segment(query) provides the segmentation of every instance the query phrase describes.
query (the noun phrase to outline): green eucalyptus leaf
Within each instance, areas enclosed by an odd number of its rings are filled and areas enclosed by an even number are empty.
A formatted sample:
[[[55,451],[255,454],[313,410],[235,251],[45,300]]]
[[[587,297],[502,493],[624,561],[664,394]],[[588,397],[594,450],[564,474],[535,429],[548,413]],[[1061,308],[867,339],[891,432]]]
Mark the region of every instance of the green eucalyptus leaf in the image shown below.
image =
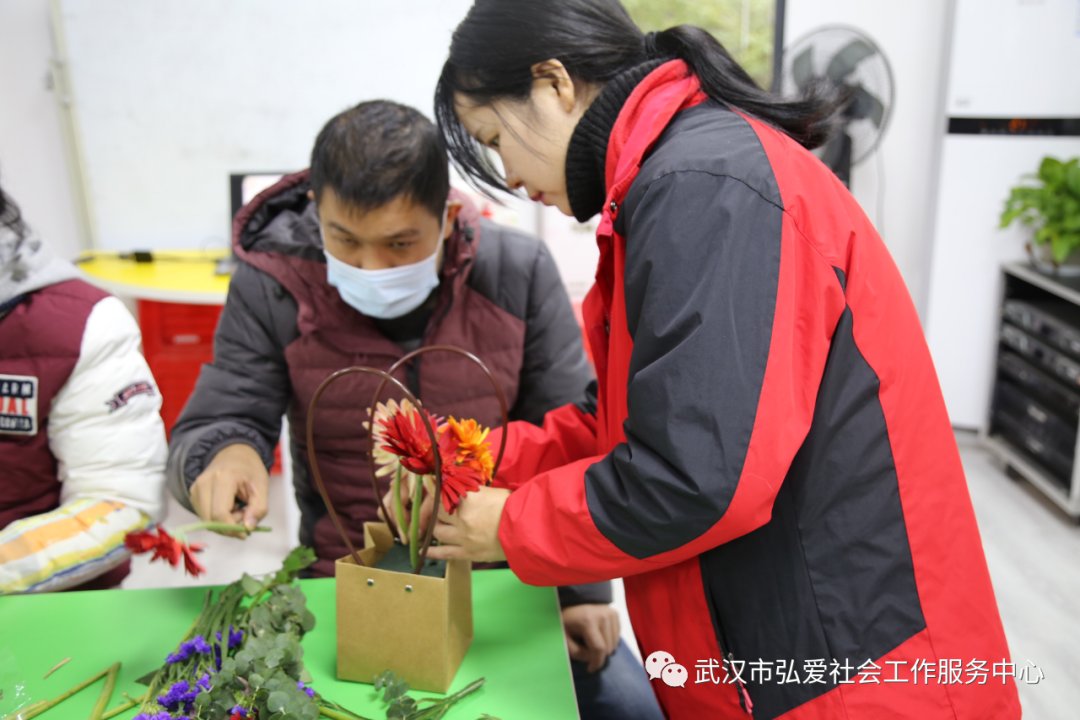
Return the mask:
[[[245,594],[250,597],[254,597],[261,593],[264,588],[264,583],[245,573],[240,580],[241,586]]]
[[[288,703],[289,699],[287,694],[282,691],[275,691],[270,693],[266,701],[267,708],[272,712],[282,712]]]
[[[316,559],[315,552],[309,547],[303,546],[299,546],[291,551],[284,561],[281,571],[291,578],[295,578],[300,571],[308,567],[314,563]]]
[[[414,699],[406,695],[403,695],[394,699],[387,708],[387,718],[407,718],[417,710],[417,704]]]

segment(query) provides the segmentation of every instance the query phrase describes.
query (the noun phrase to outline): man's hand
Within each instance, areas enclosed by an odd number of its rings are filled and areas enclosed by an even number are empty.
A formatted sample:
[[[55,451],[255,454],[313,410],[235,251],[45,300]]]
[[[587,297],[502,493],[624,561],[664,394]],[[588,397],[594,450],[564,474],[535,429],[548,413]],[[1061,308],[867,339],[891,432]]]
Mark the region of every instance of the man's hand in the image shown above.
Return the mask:
[[[608,604],[582,604],[563,608],[562,616],[570,657],[575,660],[587,663],[587,672],[594,673],[603,667],[607,659],[617,648],[620,635],[618,613]]]
[[[269,475],[258,454],[249,444],[237,443],[225,447],[216,454],[203,473],[198,476],[190,489],[190,499],[196,513],[202,520],[245,525],[248,530],[253,530],[268,511]],[[227,533],[242,538],[242,533]]]
[[[482,486],[478,491],[466,493],[453,514],[447,514],[440,504],[438,521],[433,534],[440,544],[429,547],[428,557],[435,560],[466,559],[481,562],[502,561],[506,559],[498,538],[498,529],[503,508],[510,494],[509,490]]]

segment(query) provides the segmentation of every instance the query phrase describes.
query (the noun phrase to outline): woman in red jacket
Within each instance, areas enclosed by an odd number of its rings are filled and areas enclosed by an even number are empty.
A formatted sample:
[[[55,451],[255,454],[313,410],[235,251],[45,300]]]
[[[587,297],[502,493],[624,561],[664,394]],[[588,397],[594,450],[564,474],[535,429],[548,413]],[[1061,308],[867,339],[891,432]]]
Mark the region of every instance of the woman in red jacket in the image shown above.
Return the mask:
[[[600,213],[596,283],[585,302],[585,321],[599,380],[595,399],[549,413],[544,428],[514,428],[502,474],[511,487],[482,489],[439,524],[440,556],[506,560],[524,582],[552,585],[624,577],[631,620],[656,691],[669,718],[712,718],[1016,718],[1020,714],[1012,667],[952,431],[915,309],[883,242],[848,191],[807,149],[824,140],[837,105],[820,96],[785,102],[762,91],[706,31],[684,25],[644,36],[616,0],[478,0],[456,31],[436,93],[436,114],[452,156],[465,174],[496,188],[519,190],[582,221]],[[499,154],[505,174],[496,172],[484,147]]]

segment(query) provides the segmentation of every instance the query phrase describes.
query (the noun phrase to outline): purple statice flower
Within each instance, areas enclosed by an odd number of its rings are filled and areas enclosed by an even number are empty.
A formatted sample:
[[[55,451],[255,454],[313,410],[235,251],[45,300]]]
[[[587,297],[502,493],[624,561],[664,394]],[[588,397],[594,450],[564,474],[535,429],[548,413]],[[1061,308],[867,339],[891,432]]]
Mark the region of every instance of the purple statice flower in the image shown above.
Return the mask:
[[[301,681],[297,681],[297,688],[302,691],[306,693],[309,697],[314,698],[316,694],[313,688],[307,686]]]
[[[142,713],[138,714],[133,720],[173,720],[168,712],[161,712],[152,714]]]
[[[182,706],[184,712],[189,712],[194,701],[199,692],[199,687],[194,688],[185,680],[181,680],[171,686],[168,692],[158,698],[158,704],[171,712],[176,712],[180,710]]]
[[[169,654],[166,659],[166,663],[170,665],[188,660],[191,654],[191,650],[186,642],[182,644],[177,652]]]
[[[230,625],[228,633],[228,649],[233,649],[239,646],[243,640],[244,632],[236,629]],[[222,633],[218,631],[215,636],[219,642],[222,640]]]
[[[239,705],[235,705],[230,711],[230,715],[234,717],[238,716],[241,718],[247,718],[248,714],[247,710],[243,707]]]
[[[204,674],[196,683],[197,688],[201,688],[201,690],[206,691],[210,691],[212,686],[209,674]]]
[[[166,663],[171,664],[188,660],[194,654],[209,654],[211,651],[211,647],[201,635],[193,638],[181,644],[177,652],[167,656]]]
[[[233,649],[240,646],[243,640],[244,634],[243,630],[234,630],[230,625],[228,645],[229,649]]]

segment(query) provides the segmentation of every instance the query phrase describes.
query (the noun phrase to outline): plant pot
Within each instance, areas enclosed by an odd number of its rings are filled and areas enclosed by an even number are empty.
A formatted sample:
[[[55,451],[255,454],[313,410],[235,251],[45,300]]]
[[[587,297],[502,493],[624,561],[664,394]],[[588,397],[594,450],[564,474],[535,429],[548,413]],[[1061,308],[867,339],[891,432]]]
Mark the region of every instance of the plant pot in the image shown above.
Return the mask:
[[[1028,254],[1035,269],[1045,274],[1060,277],[1080,277],[1080,248],[1074,249],[1061,264],[1056,264],[1053,259],[1051,248],[1048,243],[1035,243],[1029,242],[1026,246]]]
[[[365,547],[359,553],[364,566],[357,565],[350,554],[336,562],[337,645],[337,676],[342,679],[370,683],[384,670],[391,670],[416,690],[444,693],[448,690],[473,637],[471,582],[471,563],[455,559],[447,563],[445,577],[435,577],[374,567],[393,545],[393,537],[386,523],[364,523]]]

